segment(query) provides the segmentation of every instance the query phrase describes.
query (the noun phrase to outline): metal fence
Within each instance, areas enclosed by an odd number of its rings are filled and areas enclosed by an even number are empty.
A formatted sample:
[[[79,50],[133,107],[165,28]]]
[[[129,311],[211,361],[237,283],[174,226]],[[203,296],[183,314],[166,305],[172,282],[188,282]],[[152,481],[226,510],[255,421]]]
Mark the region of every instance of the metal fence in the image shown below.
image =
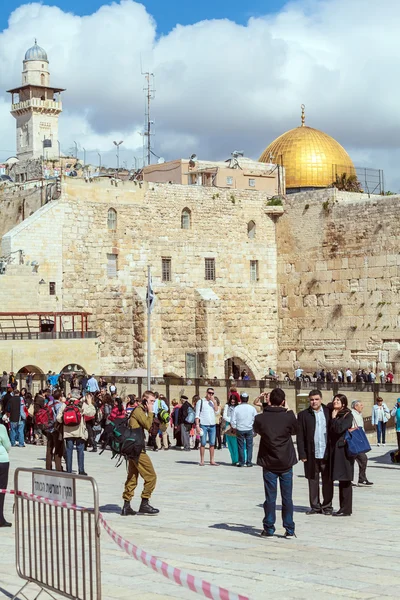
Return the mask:
[[[359,167],[355,166],[355,173],[360,184],[363,192],[367,194],[384,194],[384,175],[383,170],[371,168]],[[334,164],[332,167],[332,181],[334,182],[338,176],[340,178],[344,173],[348,176],[354,174],[350,172],[348,167]]]
[[[55,475],[52,471],[18,468],[14,475],[16,544],[16,563],[18,575],[27,582],[22,589],[30,583],[35,583],[43,589],[55,592],[67,598],[78,600],[101,600],[100,536],[99,525],[99,504],[97,484],[93,478],[69,474]],[[93,498],[93,508],[74,507],[76,495],[76,485],[81,479],[86,485],[91,483]],[[53,502],[37,496],[46,496],[46,489],[64,494],[67,490],[68,502]],[[21,489],[20,480],[22,474],[28,474],[32,479],[32,486],[35,497]],[[42,485],[46,488],[39,494]]]

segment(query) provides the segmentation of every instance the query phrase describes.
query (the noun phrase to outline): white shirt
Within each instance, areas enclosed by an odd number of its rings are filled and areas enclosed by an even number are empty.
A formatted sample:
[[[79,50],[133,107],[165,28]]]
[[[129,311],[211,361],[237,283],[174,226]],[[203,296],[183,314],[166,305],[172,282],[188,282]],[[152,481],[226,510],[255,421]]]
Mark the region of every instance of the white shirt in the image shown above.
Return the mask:
[[[373,371],[372,373],[371,371],[370,376],[372,382],[375,381],[376,377],[375,373]]]
[[[361,413],[354,409],[352,409],[353,421],[353,427],[356,427],[364,429],[364,423],[363,418]]]
[[[295,376],[296,378],[301,376],[302,372],[303,374],[303,369],[299,368],[298,367],[295,371]]]
[[[253,429],[254,419],[257,414],[257,411],[255,407],[246,403],[244,403],[237,406],[234,410],[231,419],[231,427],[240,431],[249,431]]]
[[[346,377],[352,377],[352,373],[350,369],[347,369],[345,375],[346,373]]]
[[[213,402],[204,398],[196,402],[196,411],[195,418],[200,418],[200,425],[211,426],[216,425],[215,416],[219,411],[215,411]]]
[[[316,422],[314,438],[315,452],[315,458],[319,459],[323,459],[325,454],[327,442],[327,428],[325,415],[322,406],[319,411],[313,411],[314,413]]]

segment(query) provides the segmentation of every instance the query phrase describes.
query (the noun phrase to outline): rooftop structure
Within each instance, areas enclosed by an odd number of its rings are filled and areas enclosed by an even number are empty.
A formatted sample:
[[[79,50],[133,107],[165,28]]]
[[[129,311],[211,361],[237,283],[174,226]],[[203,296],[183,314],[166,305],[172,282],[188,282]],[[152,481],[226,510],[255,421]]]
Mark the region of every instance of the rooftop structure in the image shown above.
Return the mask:
[[[244,157],[239,153],[233,153],[231,158],[226,161],[208,161],[200,160],[194,155],[189,159],[181,159],[154,165],[149,165],[143,169],[143,179],[148,182],[169,183],[230,189],[253,190],[263,191],[270,195],[283,194],[285,191],[284,170],[280,165],[255,161],[249,158]]]

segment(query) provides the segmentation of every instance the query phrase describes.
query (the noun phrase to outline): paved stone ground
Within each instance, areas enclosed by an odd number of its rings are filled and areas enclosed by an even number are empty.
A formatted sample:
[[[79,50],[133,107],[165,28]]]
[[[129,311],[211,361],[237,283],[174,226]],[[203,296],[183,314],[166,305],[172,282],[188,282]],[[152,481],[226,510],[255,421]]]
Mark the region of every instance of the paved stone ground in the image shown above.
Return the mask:
[[[305,516],[308,505],[307,485],[301,464],[295,467],[294,493],[297,540],[283,539],[280,516],[277,522],[277,535],[271,539],[260,538],[263,495],[261,471],[258,467],[240,470],[229,465],[228,450],[216,452],[221,467],[197,466],[198,452],[174,451],[150,453],[158,474],[158,484],[152,502],[163,511],[158,517],[119,517],[121,496],[125,474],[124,467],[115,468],[108,455],[86,454],[86,470],[97,479],[100,490],[100,504],[112,528],[128,539],[171,564],[228,589],[262,600],[279,595],[283,599],[358,599],[399,598],[400,580],[399,558],[400,554],[399,530],[400,518],[400,468],[390,464],[387,448],[372,448],[367,475],[375,486],[354,489],[354,513],[351,518],[339,519],[323,516]],[[125,555],[103,531],[101,538],[103,598],[152,600],[196,598],[195,594],[178,586]],[[14,549],[14,530],[2,529],[0,533],[0,598],[12,598],[22,584],[15,573]],[[44,448],[29,447],[25,449],[13,448],[11,454],[11,466],[43,467]],[[11,498],[6,498],[6,517],[13,522]],[[339,504],[335,488],[335,508]],[[139,502],[137,498],[133,503],[135,508]]]

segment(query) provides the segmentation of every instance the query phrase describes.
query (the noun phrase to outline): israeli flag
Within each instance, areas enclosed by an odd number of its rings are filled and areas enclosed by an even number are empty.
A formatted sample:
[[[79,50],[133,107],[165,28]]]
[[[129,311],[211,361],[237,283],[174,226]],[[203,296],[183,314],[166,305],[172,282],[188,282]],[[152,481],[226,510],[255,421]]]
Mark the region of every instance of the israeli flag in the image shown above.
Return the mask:
[[[151,313],[155,302],[155,295],[152,286],[152,279],[151,275],[149,275],[148,280],[148,284],[146,298],[146,302],[148,309],[149,313]]]

